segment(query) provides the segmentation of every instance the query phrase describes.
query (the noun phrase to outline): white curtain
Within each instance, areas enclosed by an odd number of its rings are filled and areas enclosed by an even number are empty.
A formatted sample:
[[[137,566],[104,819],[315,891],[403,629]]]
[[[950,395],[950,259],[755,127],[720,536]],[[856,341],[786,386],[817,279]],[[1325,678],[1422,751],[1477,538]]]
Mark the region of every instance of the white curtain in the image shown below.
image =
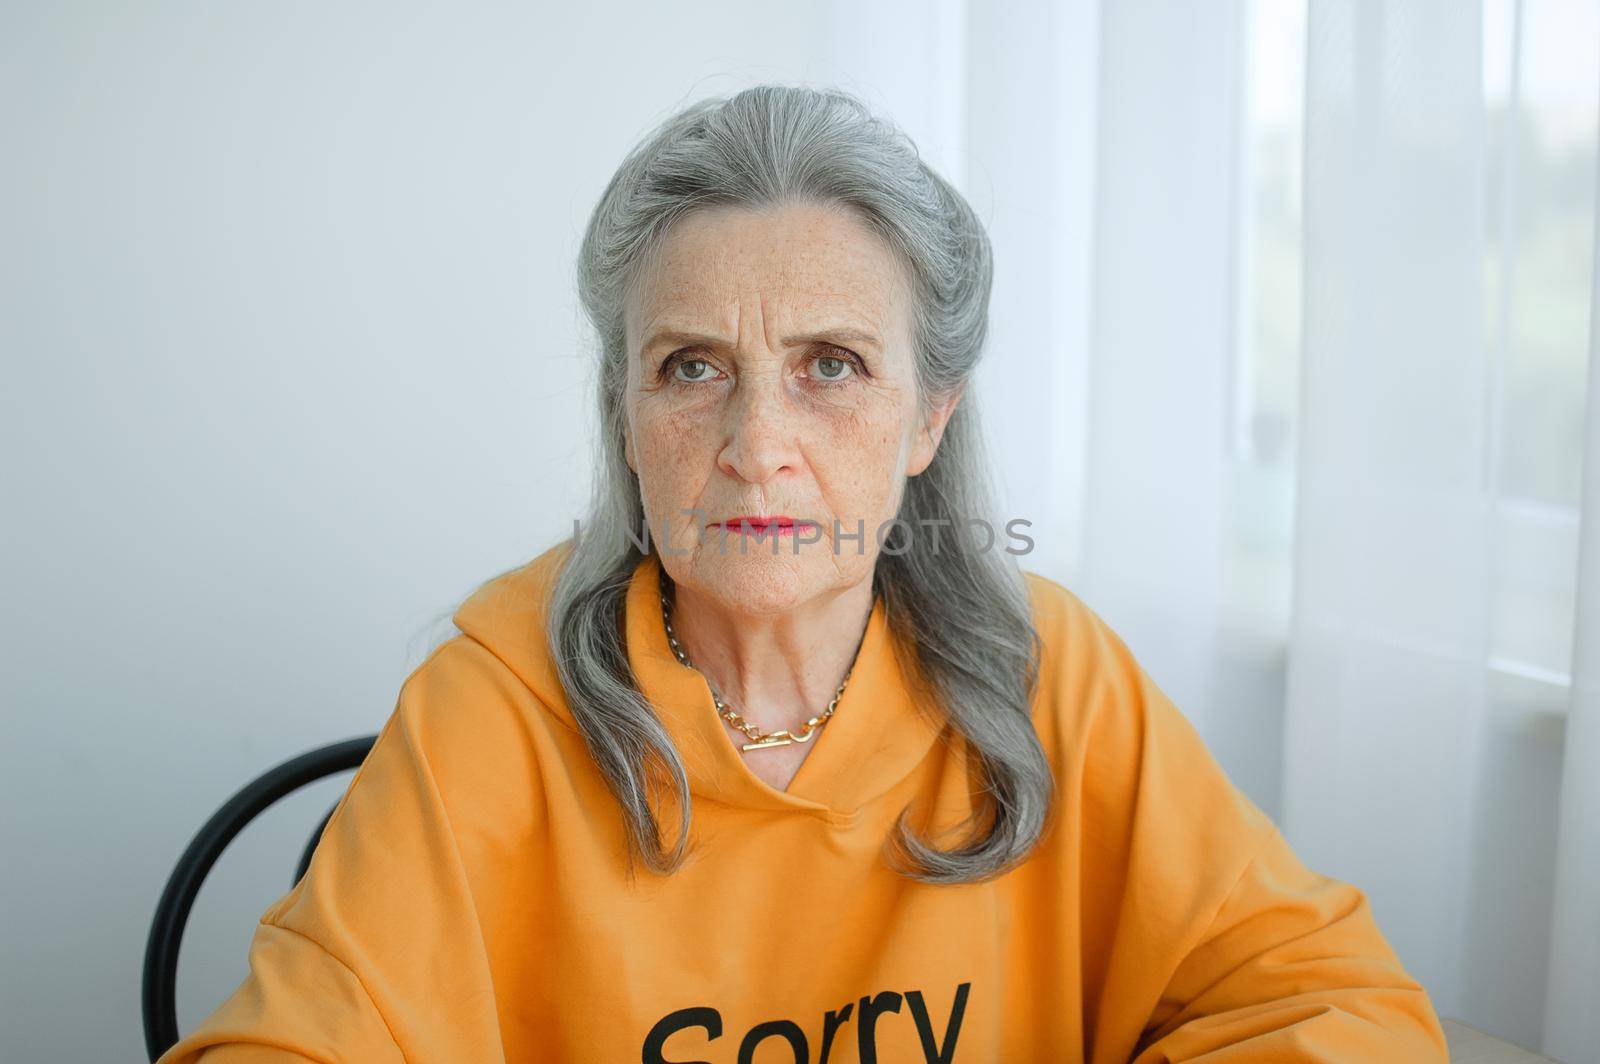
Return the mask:
[[[1483,301],[1484,187],[1479,13],[1461,0],[1432,0],[1404,5],[1311,3],[1307,41],[1303,344],[1292,624],[1290,629],[1282,824],[1306,862],[1366,888],[1390,938],[1443,1008],[1458,1011],[1464,986],[1474,785],[1484,753],[1488,642],[1490,490],[1483,477],[1487,413]]]
[[[1244,789],[1276,819],[1309,866],[1364,888],[1382,929],[1444,1014],[1573,1064],[1600,1059],[1600,649],[1600,376],[1593,370],[1595,146],[1600,134],[1600,0],[1215,0],[1207,5],[1083,0],[1017,17],[1013,9],[968,4],[963,183],[988,219],[997,249],[993,359],[979,383],[1014,513],[1036,519],[1034,568],[1062,578],[1118,628]]]
[[[1567,1061],[1600,1059],[1600,949],[1600,776],[1595,772],[1600,765],[1600,332],[1591,328],[1583,464],[1582,512],[1571,696],[1566,730],[1554,896],[1544,1044],[1545,1051]],[[1593,268],[1592,306],[1600,308],[1600,264]]]

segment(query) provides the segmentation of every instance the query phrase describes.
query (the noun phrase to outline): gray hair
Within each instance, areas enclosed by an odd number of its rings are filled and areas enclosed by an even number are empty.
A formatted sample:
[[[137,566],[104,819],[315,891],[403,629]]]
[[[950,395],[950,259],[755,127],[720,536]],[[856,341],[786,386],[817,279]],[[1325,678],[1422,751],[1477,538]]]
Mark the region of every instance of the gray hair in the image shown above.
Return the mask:
[[[846,92],[766,85],[689,105],[663,123],[624,159],[591,215],[579,254],[577,280],[582,305],[598,336],[599,455],[589,515],[573,538],[547,604],[547,633],[568,702],[593,759],[625,813],[630,878],[637,858],[658,874],[678,869],[690,831],[690,791],[682,760],[628,665],[623,616],[630,576],[644,556],[641,488],[623,453],[627,359],[624,325],[625,299],[675,223],[699,208],[727,205],[761,208],[808,201],[850,208],[897,253],[913,280],[915,381],[924,412],[969,383],[986,337],[993,259],[984,226],[958,192],[922,160],[910,139]],[[938,850],[908,830],[902,809],[888,840],[900,874],[929,883],[975,882],[1000,874],[1022,861],[1038,842],[1055,785],[1030,714],[1040,650],[1024,578],[1012,556],[959,535],[898,537],[891,525],[871,577],[904,663],[967,747],[986,798],[963,824],[970,838],[956,849]],[[970,393],[951,415],[932,464],[906,482],[897,518],[913,529],[937,522],[958,530],[996,514],[976,404]],[[675,846],[666,849],[651,800],[662,786],[677,796],[680,812]]]

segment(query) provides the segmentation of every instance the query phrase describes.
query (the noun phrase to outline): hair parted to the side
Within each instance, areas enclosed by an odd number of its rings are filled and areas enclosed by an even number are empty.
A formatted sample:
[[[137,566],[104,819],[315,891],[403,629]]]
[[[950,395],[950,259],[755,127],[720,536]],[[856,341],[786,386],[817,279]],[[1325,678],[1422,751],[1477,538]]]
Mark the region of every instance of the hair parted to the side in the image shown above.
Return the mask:
[[[637,687],[624,643],[623,610],[645,520],[637,477],[624,459],[623,432],[628,356],[624,331],[625,299],[674,223],[700,208],[731,205],[758,209],[793,202],[821,202],[854,210],[899,255],[913,280],[915,377],[923,412],[969,383],[984,346],[992,271],[991,247],[981,222],[958,192],[922,160],[910,139],[847,92],[764,85],[687,106],[662,124],[626,156],[591,213],[576,266],[580,301],[598,336],[598,459],[589,512],[572,540],[548,602],[547,633],[566,696],[592,756],[626,815],[630,877],[637,858],[655,873],[672,873],[685,857],[691,806],[687,774],[667,732]],[[901,874],[930,883],[972,882],[998,875],[1024,859],[1041,837],[1055,785],[1029,713],[1040,653],[1024,580],[1013,555],[972,542],[972,536],[889,535],[872,577],[905,659],[942,715],[966,741],[982,799],[958,848],[938,850],[909,830],[903,809],[887,842]],[[906,482],[898,517],[910,527],[967,528],[969,518],[996,523],[991,476],[971,388],[950,417],[932,464]],[[676,798],[674,845],[666,846],[653,798]]]

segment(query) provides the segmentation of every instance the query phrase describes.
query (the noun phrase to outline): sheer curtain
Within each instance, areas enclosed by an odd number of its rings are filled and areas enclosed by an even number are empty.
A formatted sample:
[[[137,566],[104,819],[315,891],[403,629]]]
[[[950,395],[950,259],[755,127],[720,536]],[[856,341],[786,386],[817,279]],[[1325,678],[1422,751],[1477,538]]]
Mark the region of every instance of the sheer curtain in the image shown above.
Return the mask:
[[[1476,974],[1496,981],[1500,972],[1466,970],[1475,782],[1486,756],[1490,490],[1483,473],[1488,416],[1483,302],[1484,196],[1480,21],[1476,9],[1457,0],[1405,4],[1310,4],[1306,72],[1303,341],[1282,824],[1308,864],[1366,888],[1388,934],[1444,1010],[1453,1007]]]
[[[1571,693],[1565,735],[1548,984],[1543,1045],[1547,1051],[1569,1061],[1600,1059],[1600,930],[1600,785],[1595,770],[1600,764],[1600,332],[1591,328],[1582,475],[1582,511]],[[1591,306],[1600,307],[1600,264],[1592,268]]]
[[[979,382],[1014,513],[1034,519],[1038,550],[1024,565],[1062,578],[1118,628],[1243,788],[1277,820],[1309,866],[1363,887],[1386,934],[1444,1014],[1572,1063],[1600,1058],[1600,696],[1600,387],[1594,370],[1596,144],[1600,129],[1600,0],[1222,0],[1206,5],[1081,0],[1018,19],[1012,11],[967,5],[962,179],[996,239],[995,354]]]

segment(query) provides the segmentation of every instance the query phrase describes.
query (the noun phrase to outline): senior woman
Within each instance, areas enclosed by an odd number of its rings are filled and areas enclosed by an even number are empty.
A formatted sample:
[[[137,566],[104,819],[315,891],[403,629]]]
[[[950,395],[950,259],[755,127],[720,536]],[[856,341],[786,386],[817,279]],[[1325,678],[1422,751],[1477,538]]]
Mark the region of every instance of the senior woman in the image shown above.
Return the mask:
[[[972,210],[893,127],[842,93],[769,85],[687,107],[626,158],[595,208],[580,250],[581,299],[598,333],[599,467],[592,511],[571,539],[479,587],[454,615],[459,630],[405,680],[394,712],[337,808],[305,878],[261,917],[243,984],[163,1061],[890,1061],[1444,1061],[1445,1043],[1427,994],[1402,968],[1357,888],[1306,869],[1265,814],[1232,785],[1191,727],[1097,614],[1058,583],[1020,569],[997,538],[971,378],[983,347],[991,273],[989,242]]]

